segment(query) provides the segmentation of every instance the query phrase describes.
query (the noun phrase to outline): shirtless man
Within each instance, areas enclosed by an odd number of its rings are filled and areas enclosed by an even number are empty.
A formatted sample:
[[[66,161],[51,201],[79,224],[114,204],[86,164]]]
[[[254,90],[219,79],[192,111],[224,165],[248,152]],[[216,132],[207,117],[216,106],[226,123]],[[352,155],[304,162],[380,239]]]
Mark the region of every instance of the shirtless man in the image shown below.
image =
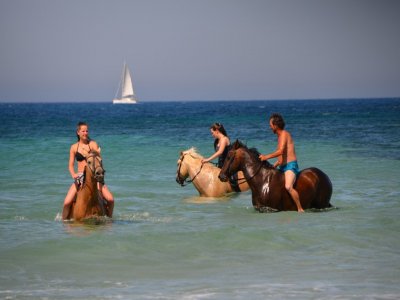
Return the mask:
[[[284,130],[285,124],[283,118],[280,114],[276,114],[276,113],[271,115],[269,122],[270,127],[274,134],[278,135],[278,143],[277,150],[272,153],[264,155],[260,155],[259,158],[262,161],[277,157],[278,159],[273,166],[284,172],[285,178],[285,187],[295,203],[297,207],[298,212],[304,212],[300,202],[299,195],[298,193],[293,187],[296,177],[299,172],[293,139],[288,131]]]

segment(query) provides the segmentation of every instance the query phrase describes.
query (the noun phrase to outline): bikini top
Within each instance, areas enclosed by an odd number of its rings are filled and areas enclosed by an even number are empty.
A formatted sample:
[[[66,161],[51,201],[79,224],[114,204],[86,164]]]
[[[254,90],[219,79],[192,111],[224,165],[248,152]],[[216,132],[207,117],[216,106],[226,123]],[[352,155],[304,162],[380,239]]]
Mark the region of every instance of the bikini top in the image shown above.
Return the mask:
[[[221,169],[224,164],[224,162],[231,147],[231,145],[227,145],[224,150],[222,154],[218,157],[218,162],[217,166]],[[217,146],[219,145],[215,146],[215,151],[218,151],[219,150],[219,146]]]
[[[79,162],[86,160],[86,157],[84,156],[79,152],[78,151],[79,147],[79,143],[78,141],[77,150],[75,156],[76,160]],[[90,143],[88,144],[89,148],[89,152],[91,151],[90,147]]]

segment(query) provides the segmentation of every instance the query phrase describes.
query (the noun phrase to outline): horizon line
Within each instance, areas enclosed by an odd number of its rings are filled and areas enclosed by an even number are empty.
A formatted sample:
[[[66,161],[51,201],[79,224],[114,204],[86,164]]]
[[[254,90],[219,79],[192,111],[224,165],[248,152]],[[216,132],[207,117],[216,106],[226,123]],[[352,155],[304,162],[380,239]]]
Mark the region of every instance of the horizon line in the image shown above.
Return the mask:
[[[214,99],[206,100],[202,99],[194,100],[172,100],[168,99],[162,100],[154,100],[138,101],[137,105],[138,104],[153,103],[182,102],[241,102],[274,101],[330,101],[334,100],[338,101],[343,100],[367,100],[400,99],[400,95],[395,97],[347,97],[335,98],[337,97],[329,98],[290,98],[268,99]],[[99,103],[103,104],[108,103],[113,104],[112,101],[86,100],[56,101],[47,101],[43,100],[37,101],[4,101],[4,102],[0,100],[0,104],[76,104]]]

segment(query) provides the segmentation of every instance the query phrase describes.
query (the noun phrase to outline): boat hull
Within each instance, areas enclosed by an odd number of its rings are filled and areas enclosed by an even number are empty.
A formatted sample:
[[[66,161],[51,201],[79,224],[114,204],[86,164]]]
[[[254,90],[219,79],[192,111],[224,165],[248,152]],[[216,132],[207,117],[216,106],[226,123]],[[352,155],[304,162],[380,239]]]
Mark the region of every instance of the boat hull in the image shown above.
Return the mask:
[[[113,104],[137,104],[138,102],[136,100],[132,99],[113,99]]]

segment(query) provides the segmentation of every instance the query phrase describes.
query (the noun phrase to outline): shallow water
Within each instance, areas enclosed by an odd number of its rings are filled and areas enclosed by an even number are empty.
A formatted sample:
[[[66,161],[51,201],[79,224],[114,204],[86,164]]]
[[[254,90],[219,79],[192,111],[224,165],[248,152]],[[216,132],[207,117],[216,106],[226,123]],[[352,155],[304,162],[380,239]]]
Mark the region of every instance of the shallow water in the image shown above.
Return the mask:
[[[111,298],[152,299],[300,299],[398,299],[400,295],[399,199],[400,141],[397,134],[400,128],[400,99],[380,99],[373,100],[209,102],[181,103],[145,103],[135,106],[113,106],[109,104],[0,104],[0,171],[0,298],[101,299]],[[285,212],[262,214],[255,212],[251,205],[251,192],[235,194],[219,199],[201,199],[192,185],[183,188],[175,183],[176,162],[180,151],[196,146],[201,154],[211,155],[213,141],[208,128],[212,122],[223,122],[232,140],[238,138],[266,153],[275,150],[276,137],[270,132],[266,118],[274,110],[282,113],[295,140],[300,168],[315,166],[327,173],[332,180],[334,193],[331,202],[337,209],[326,212]],[[67,168],[69,145],[74,142],[74,126],[80,120],[89,121],[91,135],[101,146],[106,172],[106,180],[116,199],[114,217],[100,225],[64,223],[59,220],[62,202],[71,181]]]

